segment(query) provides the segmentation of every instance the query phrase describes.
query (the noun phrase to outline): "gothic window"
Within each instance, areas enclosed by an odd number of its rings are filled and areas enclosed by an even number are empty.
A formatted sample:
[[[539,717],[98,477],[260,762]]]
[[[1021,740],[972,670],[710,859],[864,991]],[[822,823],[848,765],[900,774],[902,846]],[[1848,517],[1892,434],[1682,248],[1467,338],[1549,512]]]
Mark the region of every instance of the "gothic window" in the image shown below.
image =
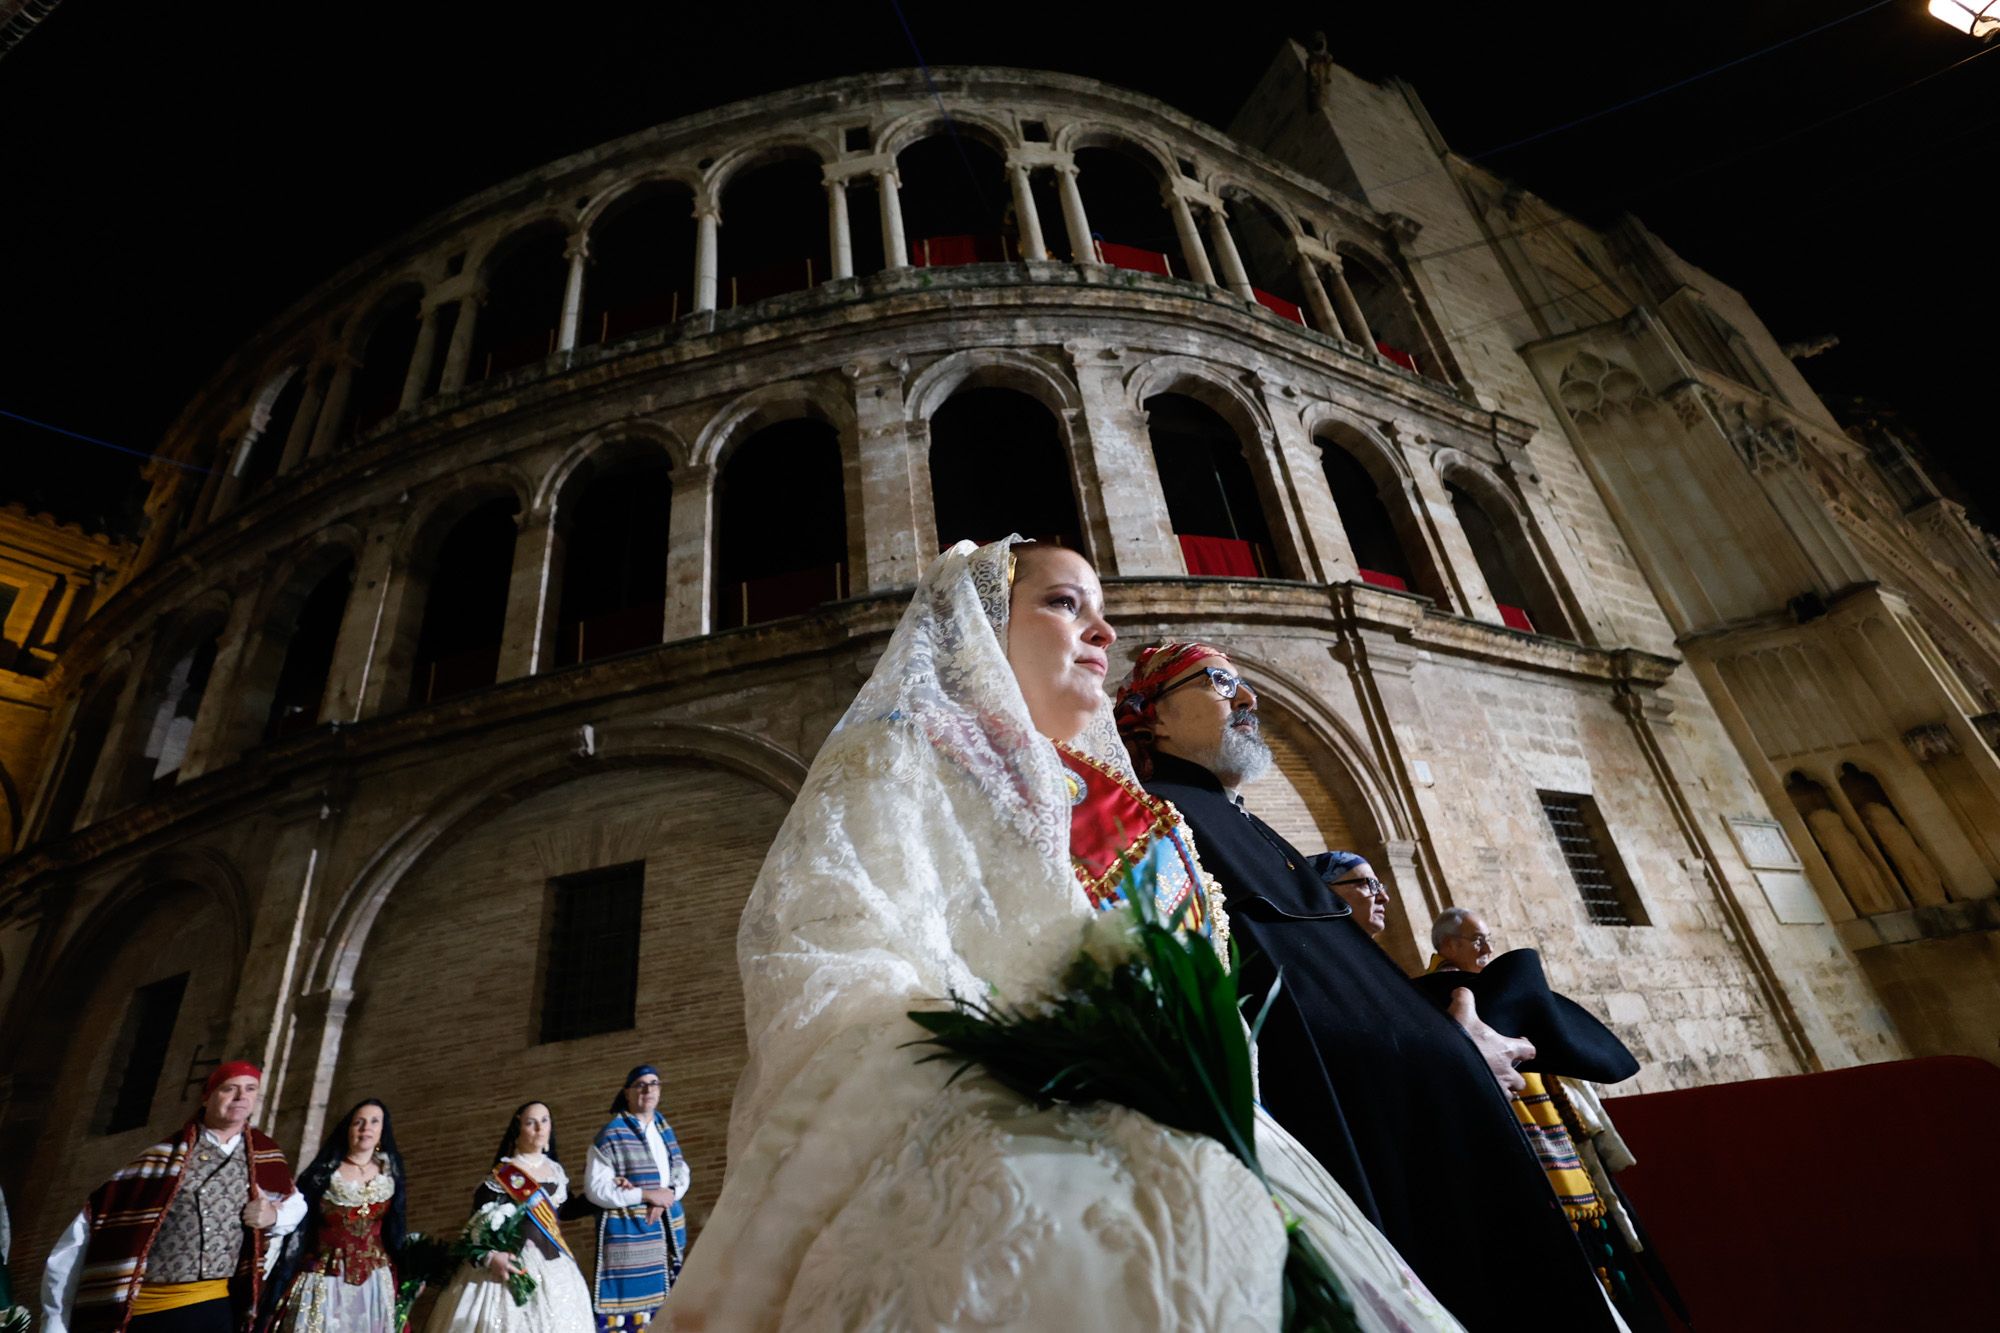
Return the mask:
[[[549,918],[539,1021],[539,1041],[547,1043],[630,1029],[635,1025],[644,862],[634,862],[551,879],[549,886]]]
[[[1541,806],[1592,924],[1615,926],[1643,926],[1651,924],[1592,796],[1539,790]]]

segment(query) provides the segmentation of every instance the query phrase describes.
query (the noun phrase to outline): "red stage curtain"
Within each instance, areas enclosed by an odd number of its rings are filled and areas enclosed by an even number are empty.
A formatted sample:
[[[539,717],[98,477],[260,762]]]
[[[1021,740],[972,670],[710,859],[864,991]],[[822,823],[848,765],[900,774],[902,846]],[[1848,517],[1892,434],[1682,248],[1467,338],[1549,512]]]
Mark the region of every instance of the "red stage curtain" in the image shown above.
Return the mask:
[[[1284,299],[1258,289],[1253,288],[1253,294],[1258,303],[1287,319],[1302,325],[1307,324],[1300,307]]]
[[[2000,1160],[1985,1146],[1985,1135],[2000,1119],[2000,1068],[1971,1057],[1935,1057],[1612,1099],[1607,1105],[1638,1162],[1618,1177],[1703,1333],[1802,1330],[1824,1333],[1991,1328],[1998,1326],[1989,1284],[2000,1263]]]
[[[1408,591],[1408,584],[1403,578],[1390,574],[1364,568],[1356,568],[1361,581],[1372,585],[1400,591]]]
[[[1235,539],[1177,534],[1189,575],[1195,576],[1261,578],[1251,543]]]

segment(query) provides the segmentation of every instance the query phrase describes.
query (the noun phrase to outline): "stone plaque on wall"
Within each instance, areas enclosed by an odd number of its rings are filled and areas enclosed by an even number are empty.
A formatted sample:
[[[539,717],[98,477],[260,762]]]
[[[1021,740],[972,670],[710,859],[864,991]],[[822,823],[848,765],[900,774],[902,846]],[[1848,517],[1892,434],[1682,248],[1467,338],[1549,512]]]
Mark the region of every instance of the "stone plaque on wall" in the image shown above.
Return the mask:
[[[1799,870],[1801,864],[1781,825],[1775,820],[1745,817],[1729,817],[1727,821],[1733,838],[1746,864],[1754,870]]]
[[[1804,874],[1796,870],[1761,870],[1756,872],[1756,877],[1778,921],[1787,924],[1824,924],[1827,919],[1816,894]]]

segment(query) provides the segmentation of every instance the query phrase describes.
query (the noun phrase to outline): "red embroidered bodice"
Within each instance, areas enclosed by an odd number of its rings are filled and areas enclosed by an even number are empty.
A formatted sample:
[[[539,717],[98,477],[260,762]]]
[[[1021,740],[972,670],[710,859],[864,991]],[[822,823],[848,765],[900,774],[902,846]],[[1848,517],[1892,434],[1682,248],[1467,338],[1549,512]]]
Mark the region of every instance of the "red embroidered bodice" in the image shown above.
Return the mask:
[[[381,1238],[382,1220],[390,1208],[394,1192],[394,1180],[385,1172],[364,1185],[353,1185],[336,1175],[320,1203],[318,1249],[306,1268],[313,1273],[340,1277],[349,1285],[362,1285],[378,1270],[391,1266]]]

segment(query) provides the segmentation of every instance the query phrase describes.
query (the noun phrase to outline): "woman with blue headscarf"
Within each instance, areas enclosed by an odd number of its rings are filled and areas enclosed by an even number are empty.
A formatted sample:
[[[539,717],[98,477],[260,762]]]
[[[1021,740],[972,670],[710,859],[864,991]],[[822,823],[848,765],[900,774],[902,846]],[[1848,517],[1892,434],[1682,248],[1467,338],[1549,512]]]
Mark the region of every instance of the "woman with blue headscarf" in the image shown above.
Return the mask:
[[[670,1125],[660,1111],[661,1079],[656,1067],[645,1063],[631,1070],[610,1108],[612,1116],[593,1142],[586,1174],[585,1195],[600,1210],[593,1302],[599,1330],[632,1330],[649,1324],[680,1273],[687,1243],[683,1202],[691,1177]]]

